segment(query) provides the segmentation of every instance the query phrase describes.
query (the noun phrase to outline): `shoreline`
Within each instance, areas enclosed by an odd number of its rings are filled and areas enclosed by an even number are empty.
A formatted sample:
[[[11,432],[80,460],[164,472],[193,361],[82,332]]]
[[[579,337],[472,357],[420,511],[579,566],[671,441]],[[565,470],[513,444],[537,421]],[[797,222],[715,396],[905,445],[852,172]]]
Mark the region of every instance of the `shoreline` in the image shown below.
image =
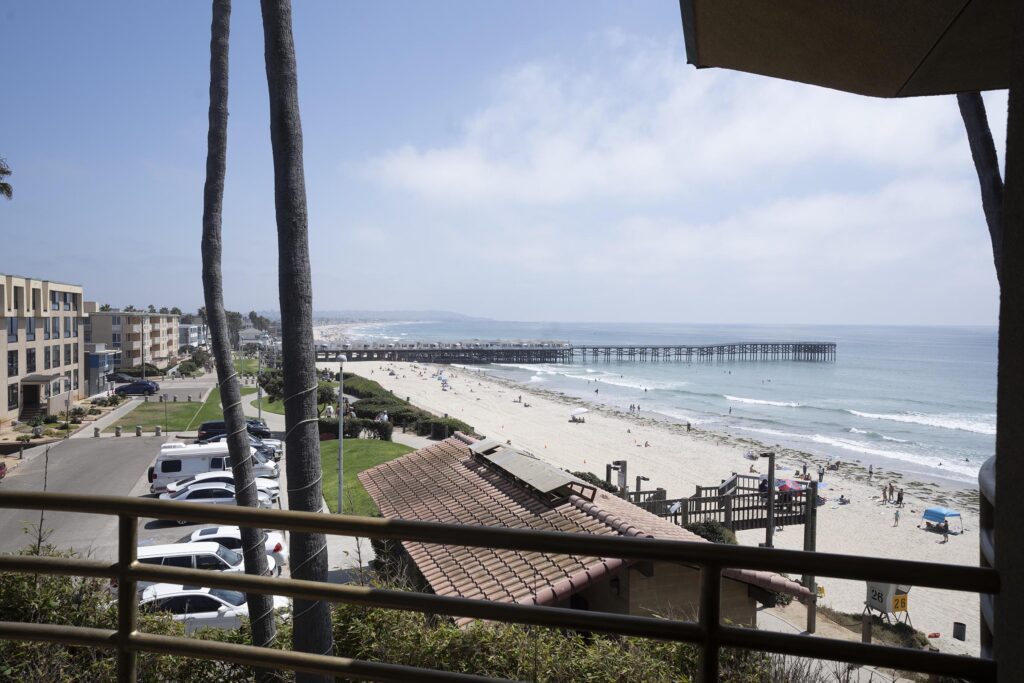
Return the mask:
[[[570,471],[587,470],[603,478],[606,462],[627,459],[631,488],[636,474],[650,477],[644,488],[665,487],[669,499],[692,495],[696,486],[716,485],[733,472],[747,473],[752,461],[744,459],[744,452],[765,446],[758,441],[694,429],[687,434],[685,426],[652,414],[632,415],[592,401],[517,383],[479,370],[439,365],[371,361],[346,364],[345,370],[376,381],[396,395],[436,414],[448,414],[473,426],[480,433],[511,441],[513,446]],[[823,552],[905,559],[978,566],[977,492],[912,480],[892,470],[877,472],[869,482],[866,467],[844,459],[839,471],[826,471],[822,495],[829,501],[819,508],[817,550]],[[978,653],[979,604],[977,595],[915,587],[911,592],[910,611],[915,627],[927,633],[938,632],[943,636],[929,642],[946,652]],[[965,533],[951,536],[949,543],[915,526],[924,508],[938,503],[961,509]],[[859,613],[863,609],[866,583],[823,577],[819,581],[826,591],[822,604],[844,612]],[[789,449],[777,449],[777,477],[788,478],[806,461],[811,472],[828,459]],[[881,502],[880,489],[891,481],[905,489],[905,505],[901,510],[902,524],[894,525],[895,506]],[[802,549],[802,526],[775,532],[775,548]],[[738,532],[737,538],[742,545],[755,545],[764,540],[764,529]],[[953,620],[968,624],[967,643],[951,639]],[[571,407],[584,407],[591,411],[583,425],[568,422]],[[441,368],[450,382],[447,390],[432,376]],[[842,494],[853,502],[839,507],[835,501]],[[752,465],[762,474],[768,464],[759,460]],[[338,363],[322,363],[317,365],[337,371]],[[514,402],[521,393],[524,403]]]

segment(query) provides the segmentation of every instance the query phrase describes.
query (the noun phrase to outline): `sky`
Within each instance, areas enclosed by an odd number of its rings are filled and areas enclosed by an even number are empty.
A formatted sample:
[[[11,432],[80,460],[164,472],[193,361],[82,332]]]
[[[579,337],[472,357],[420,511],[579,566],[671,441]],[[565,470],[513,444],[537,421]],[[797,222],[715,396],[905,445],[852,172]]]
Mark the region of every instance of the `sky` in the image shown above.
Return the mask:
[[[995,325],[999,293],[974,170],[954,97],[880,100],[717,69],[696,70],[687,64],[676,0],[363,1],[301,0],[294,7],[315,309],[436,309],[506,320],[650,322]],[[4,71],[0,115],[0,153],[13,169],[14,201],[0,201],[0,272],[78,283],[101,304],[195,308],[203,303],[200,244],[208,107],[210,4],[199,0],[88,3],[48,0],[6,0],[0,8],[0,60]],[[277,249],[267,97],[258,2],[235,2],[232,15],[228,155],[223,232],[226,306],[241,311],[278,309]],[[985,95],[1000,155],[1005,141],[1005,91]]]

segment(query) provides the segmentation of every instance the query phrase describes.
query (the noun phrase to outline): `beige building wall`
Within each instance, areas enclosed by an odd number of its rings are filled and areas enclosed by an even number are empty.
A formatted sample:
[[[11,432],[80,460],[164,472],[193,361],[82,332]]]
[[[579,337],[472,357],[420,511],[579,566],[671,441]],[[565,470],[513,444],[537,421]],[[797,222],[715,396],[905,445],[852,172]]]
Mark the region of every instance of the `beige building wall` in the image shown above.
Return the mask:
[[[580,593],[588,610],[696,621],[699,610],[700,594],[700,569],[685,565],[663,562],[646,562],[632,565],[628,570],[620,571],[612,579],[601,580]],[[752,627],[756,625],[756,600],[751,596],[748,584],[728,579],[722,578],[721,611],[723,623]]]
[[[175,315],[122,310],[96,311],[89,314],[89,342],[104,344],[111,348],[121,350],[120,367],[140,367],[144,361],[163,368],[178,359],[178,338],[179,316]],[[90,308],[95,307],[95,302],[87,302]]]
[[[84,338],[86,313],[81,286],[18,276],[0,274],[0,310],[5,323],[0,339],[0,429],[7,428],[13,421],[53,413],[54,406],[72,404],[84,397]]]

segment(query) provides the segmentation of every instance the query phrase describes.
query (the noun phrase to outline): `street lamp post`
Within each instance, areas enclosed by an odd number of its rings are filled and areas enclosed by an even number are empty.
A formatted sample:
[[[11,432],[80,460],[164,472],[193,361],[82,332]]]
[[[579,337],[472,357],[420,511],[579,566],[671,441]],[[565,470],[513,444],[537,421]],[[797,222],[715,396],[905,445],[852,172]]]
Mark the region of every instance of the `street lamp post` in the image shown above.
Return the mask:
[[[768,477],[767,525],[766,532],[766,540],[761,547],[773,548],[773,540],[775,524],[775,452],[765,452],[760,454],[760,457],[767,458],[769,462]]]
[[[258,416],[262,422],[262,387],[260,381],[262,373],[262,347],[259,347],[257,352],[258,354],[258,365],[257,382],[258,398],[257,402]]]
[[[338,408],[339,431],[338,438],[339,442],[338,447],[338,514],[342,513],[343,507],[343,487],[344,483],[343,474],[344,448],[344,407],[343,384],[343,363],[347,361],[347,355],[341,355],[339,358],[339,375]]]

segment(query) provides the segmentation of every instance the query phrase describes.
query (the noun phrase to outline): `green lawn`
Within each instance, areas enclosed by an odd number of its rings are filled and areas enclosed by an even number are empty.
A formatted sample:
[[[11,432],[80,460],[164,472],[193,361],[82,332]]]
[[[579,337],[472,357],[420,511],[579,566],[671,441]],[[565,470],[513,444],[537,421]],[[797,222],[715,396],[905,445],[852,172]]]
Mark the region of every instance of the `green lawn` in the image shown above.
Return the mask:
[[[272,401],[266,396],[258,401],[258,405],[261,405],[263,411],[277,414],[284,415],[285,411],[283,402]]]
[[[258,372],[259,364],[258,359],[254,358],[245,358],[235,355],[234,362],[236,371],[240,374],[255,374]]]
[[[152,432],[158,424],[166,431],[191,431],[197,429],[200,424],[206,421],[223,419],[219,388],[214,388],[204,403],[170,402],[165,404],[151,398],[149,402],[137,401],[137,406],[119,419],[116,423],[107,427],[103,432],[112,432],[118,424],[124,431],[132,431],[140,424],[145,432]],[[255,393],[255,387],[241,387],[242,395]]]
[[[408,446],[396,443],[369,439],[344,439],[344,461],[345,479],[343,511],[348,514],[365,515],[378,515],[379,511],[357,478],[358,473],[382,463],[392,460],[414,450]],[[321,442],[321,461],[323,472],[323,493],[331,513],[337,512],[337,468],[338,440]]]

